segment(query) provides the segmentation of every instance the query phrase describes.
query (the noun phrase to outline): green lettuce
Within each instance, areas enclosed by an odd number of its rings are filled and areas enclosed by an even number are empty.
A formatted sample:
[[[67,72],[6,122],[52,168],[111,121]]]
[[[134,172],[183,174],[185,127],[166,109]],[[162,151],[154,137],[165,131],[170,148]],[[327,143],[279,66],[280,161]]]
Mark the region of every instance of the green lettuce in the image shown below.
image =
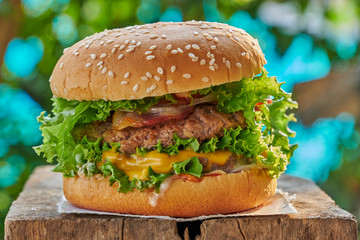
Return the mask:
[[[293,137],[294,133],[288,127],[289,121],[295,121],[294,114],[287,114],[287,110],[297,108],[297,103],[291,100],[291,94],[284,92],[281,88],[282,83],[278,83],[275,77],[268,77],[265,69],[261,75],[251,78],[244,78],[239,81],[193,91],[189,93],[190,97],[197,94],[204,95],[213,94],[218,98],[217,110],[226,113],[243,112],[247,126],[244,130],[240,127],[232,129],[225,129],[223,137],[219,138],[213,138],[200,144],[195,138],[183,139],[174,134],[174,144],[165,148],[161,146],[161,142],[149,149],[136,149],[139,154],[144,155],[149,151],[154,150],[171,155],[176,155],[182,150],[187,149],[205,153],[217,150],[228,150],[237,154],[243,154],[261,166],[268,169],[271,176],[277,176],[285,170],[286,166],[296,147],[289,144],[288,136]],[[143,114],[151,107],[163,100],[176,104],[177,100],[170,95],[160,97],[152,97],[136,100],[107,101],[103,100],[93,101],[69,101],[59,98],[53,98],[53,107],[52,114],[47,115],[43,112],[37,119],[42,123],[40,128],[43,136],[43,144],[34,148],[38,155],[42,155],[51,163],[58,163],[53,171],[62,172],[66,176],[74,176],[79,170],[90,176],[98,173],[111,177],[111,183],[118,182],[121,191],[125,192],[135,188],[141,189],[150,188],[155,188],[160,185],[161,181],[170,175],[180,171],[187,171],[191,165],[197,166],[195,158],[189,159],[184,162],[173,166],[175,172],[167,174],[158,174],[149,168],[149,181],[140,181],[136,179],[129,181],[123,173],[108,161],[98,169],[97,163],[101,161],[102,152],[114,147],[119,150],[119,146],[111,146],[101,143],[100,139],[93,141],[84,138],[80,141],[75,141],[71,133],[74,128],[95,121],[104,121],[110,116],[112,112],[118,110],[135,111]],[[199,175],[198,171],[194,171],[193,176]],[[272,100],[272,104],[267,104],[268,99]],[[256,105],[258,110],[254,111]],[[181,164],[186,164],[183,168]]]

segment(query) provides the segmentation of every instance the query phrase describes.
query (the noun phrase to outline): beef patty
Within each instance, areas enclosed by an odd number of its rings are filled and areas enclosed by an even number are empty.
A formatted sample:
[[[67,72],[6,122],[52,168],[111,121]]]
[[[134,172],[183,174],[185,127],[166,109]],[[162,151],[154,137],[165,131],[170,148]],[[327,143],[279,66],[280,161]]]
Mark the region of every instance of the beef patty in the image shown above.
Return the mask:
[[[121,144],[120,151],[129,154],[136,152],[136,148],[140,148],[144,147],[150,149],[160,141],[163,148],[173,144],[173,135],[176,133],[180,138],[185,139],[195,137],[200,143],[211,138],[223,136],[225,129],[235,128],[239,126],[246,128],[245,120],[241,111],[231,114],[222,113],[217,111],[213,105],[200,105],[195,107],[194,112],[183,119],[179,120],[170,120],[152,125],[138,128],[130,127],[120,130],[116,130],[112,125],[111,119],[107,121],[91,123],[74,129],[73,134],[75,140],[80,140],[86,135],[89,140],[94,140],[101,137],[107,143],[119,142]]]

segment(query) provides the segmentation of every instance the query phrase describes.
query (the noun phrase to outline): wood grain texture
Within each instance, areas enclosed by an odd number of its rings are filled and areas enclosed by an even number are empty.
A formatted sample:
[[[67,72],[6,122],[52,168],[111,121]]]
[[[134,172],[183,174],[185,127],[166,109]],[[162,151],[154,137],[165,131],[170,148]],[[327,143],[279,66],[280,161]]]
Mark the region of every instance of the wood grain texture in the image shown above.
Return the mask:
[[[61,175],[50,171],[51,166],[37,168],[25,186],[23,191],[11,207],[5,222],[5,239],[15,240],[20,239],[140,239],[198,239],[352,239],[357,240],[357,223],[354,216],[335,205],[332,199],[311,181],[284,175],[280,178],[278,187],[292,194],[297,194],[293,204],[298,211],[297,214],[273,216],[245,217],[214,219],[179,224],[174,221],[154,219],[130,218],[111,216],[65,214],[58,214],[56,204],[62,195]]]

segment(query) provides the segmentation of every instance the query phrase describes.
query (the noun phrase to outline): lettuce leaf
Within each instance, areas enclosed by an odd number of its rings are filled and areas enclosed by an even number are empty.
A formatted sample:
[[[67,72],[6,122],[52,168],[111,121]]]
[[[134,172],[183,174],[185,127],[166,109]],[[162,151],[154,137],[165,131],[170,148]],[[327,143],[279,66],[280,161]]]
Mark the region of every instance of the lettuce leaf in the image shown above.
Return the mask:
[[[181,139],[174,134],[174,145],[163,148],[160,142],[151,149],[142,148],[136,151],[144,156],[148,151],[156,149],[157,151],[173,155],[184,149],[191,149],[197,152],[213,152],[217,149],[230,151],[250,157],[259,165],[268,169],[272,176],[277,176],[285,170],[286,166],[296,147],[289,144],[288,137],[295,134],[288,127],[289,121],[295,121],[294,114],[287,114],[287,110],[297,108],[297,103],[291,100],[291,95],[281,89],[282,84],[277,82],[275,77],[268,77],[265,69],[261,75],[251,78],[244,78],[239,81],[193,91],[189,93],[190,98],[196,94],[205,95],[211,93],[215,94],[218,100],[217,109],[222,112],[231,113],[242,111],[247,125],[246,129],[237,128],[225,130],[222,138],[213,138],[200,144],[195,138]],[[66,176],[73,176],[80,170],[89,176],[100,173],[110,176],[115,176],[111,183],[119,182],[121,192],[133,188],[143,189],[147,187],[159,186],[160,182],[167,177],[149,170],[151,181],[140,181],[136,179],[125,184],[124,175],[113,169],[117,167],[108,163],[102,168],[98,169],[96,163],[100,161],[102,152],[111,148],[106,144],[100,144],[100,139],[90,142],[85,138],[76,143],[71,133],[74,127],[83,125],[90,122],[106,120],[112,113],[118,109],[143,113],[156,104],[163,100],[176,104],[177,100],[170,95],[159,97],[151,97],[137,100],[107,101],[103,100],[93,101],[69,101],[59,98],[53,98],[53,107],[52,114],[47,115],[43,112],[37,119],[42,123],[40,128],[44,137],[43,144],[34,148],[37,153],[44,156],[50,163],[57,162],[54,171],[61,172]],[[255,112],[255,106],[259,103],[266,103],[258,106]],[[272,103],[267,105],[267,99],[271,99]],[[179,166],[175,169],[183,169]]]
[[[199,178],[201,177],[202,173],[203,167],[198,158],[196,157],[192,157],[183,162],[175,163],[172,164],[174,170],[176,174],[177,174],[185,173],[193,175]]]

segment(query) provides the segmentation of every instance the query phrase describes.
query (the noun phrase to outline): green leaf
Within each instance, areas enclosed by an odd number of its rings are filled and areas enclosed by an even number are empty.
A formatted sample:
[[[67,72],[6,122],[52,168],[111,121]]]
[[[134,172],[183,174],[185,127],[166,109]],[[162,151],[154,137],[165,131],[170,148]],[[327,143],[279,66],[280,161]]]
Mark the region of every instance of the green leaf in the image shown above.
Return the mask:
[[[120,170],[109,161],[107,161],[101,166],[101,170],[103,174],[104,177],[109,176],[111,177],[109,179],[111,187],[116,181],[119,185],[118,191],[121,192],[126,193],[132,190],[133,188],[133,186],[129,180],[128,176],[122,171]]]
[[[190,158],[185,161],[177,163],[173,163],[172,165],[175,173],[178,174],[185,173],[193,175],[199,178],[201,177],[202,173],[203,167],[198,158],[197,157],[194,157]]]

